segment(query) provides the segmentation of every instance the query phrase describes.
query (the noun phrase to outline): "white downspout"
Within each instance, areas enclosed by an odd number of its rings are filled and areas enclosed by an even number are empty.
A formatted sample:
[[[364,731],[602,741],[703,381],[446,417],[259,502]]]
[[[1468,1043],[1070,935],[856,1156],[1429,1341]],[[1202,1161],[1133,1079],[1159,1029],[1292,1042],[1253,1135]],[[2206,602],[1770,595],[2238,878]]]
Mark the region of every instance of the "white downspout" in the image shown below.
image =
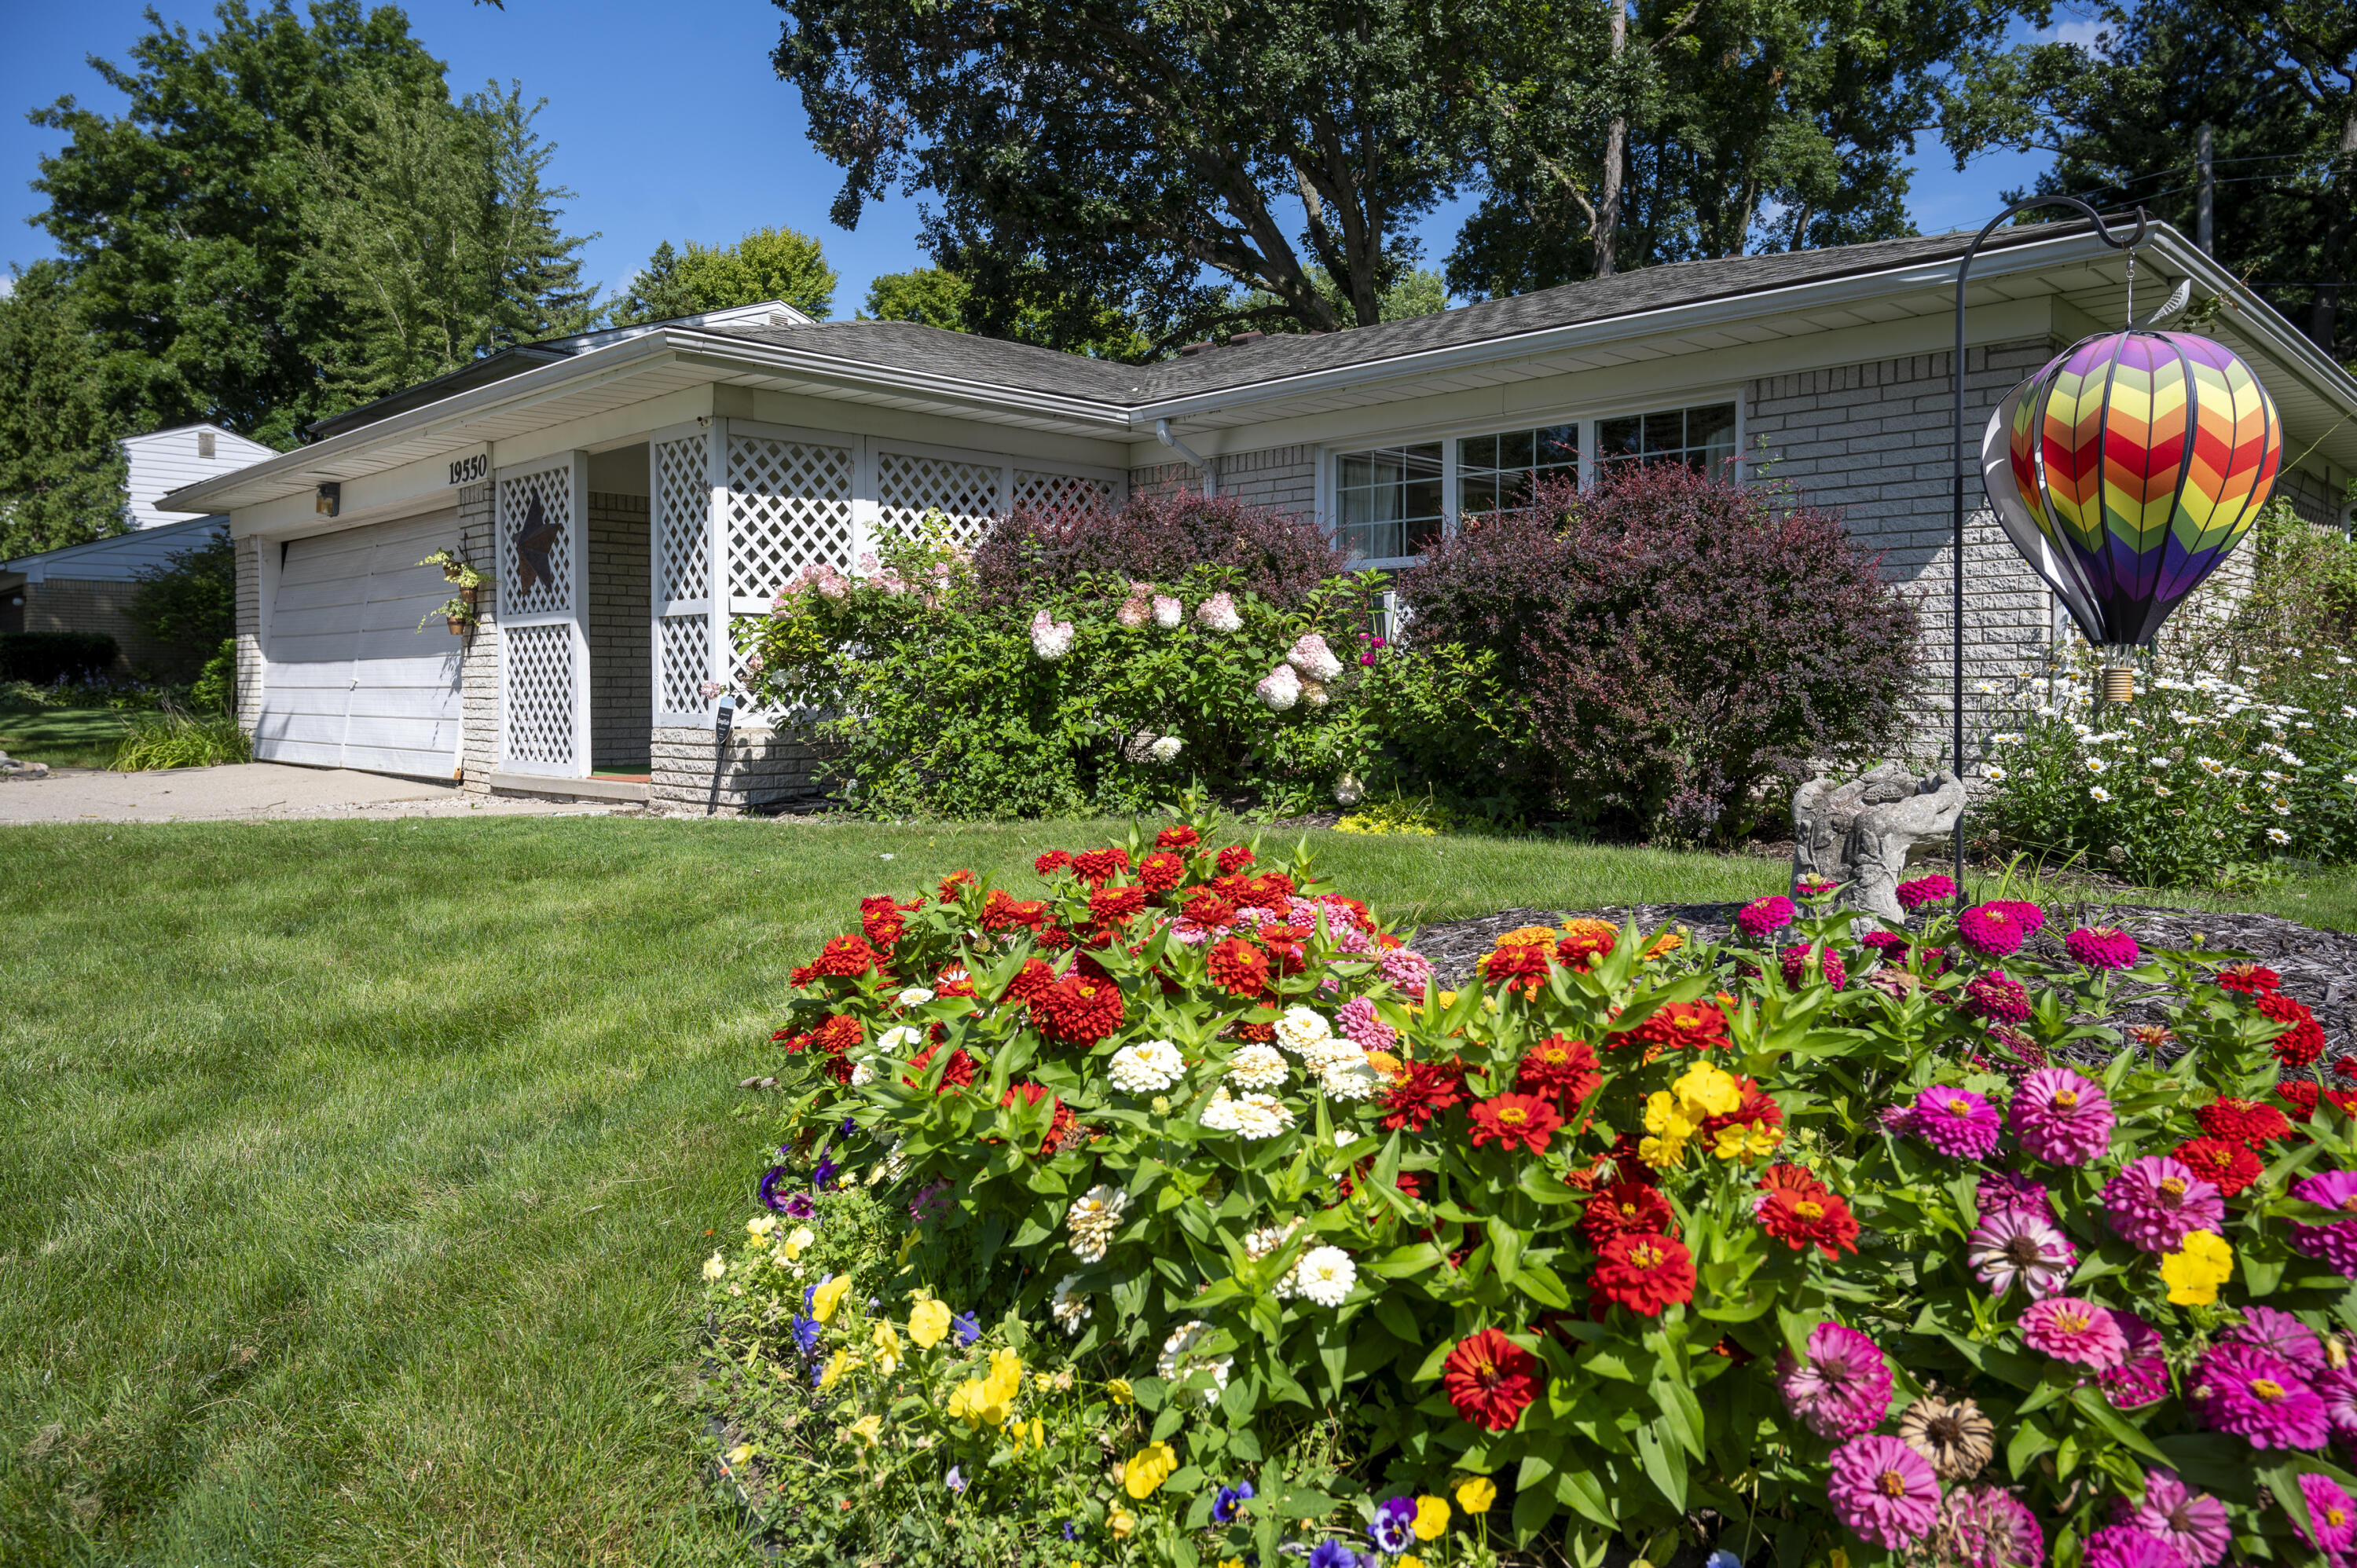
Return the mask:
[[[1202,495],[1209,499],[1214,495],[1214,476],[1211,465],[1171,433],[1168,419],[1157,419],[1156,435],[1162,445],[1176,451],[1197,466],[1202,474]]]

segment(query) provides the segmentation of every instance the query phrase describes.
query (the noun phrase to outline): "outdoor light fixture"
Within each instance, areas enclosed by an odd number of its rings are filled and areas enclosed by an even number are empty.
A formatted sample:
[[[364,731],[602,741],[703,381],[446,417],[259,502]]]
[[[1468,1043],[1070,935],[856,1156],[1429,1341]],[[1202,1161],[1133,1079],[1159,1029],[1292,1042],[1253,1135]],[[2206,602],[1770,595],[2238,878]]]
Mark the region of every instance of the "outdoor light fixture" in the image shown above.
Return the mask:
[[[340,503],[340,483],[331,481],[320,483],[317,488],[315,498],[315,513],[319,516],[332,518],[339,514]]]
[[[2104,662],[2100,689],[2106,703],[2133,700],[2132,649],[2151,646],[2168,616],[2242,541],[2268,497],[2281,463],[2283,435],[2275,405],[2248,366],[2224,346],[2195,335],[2138,328],[2133,316],[2135,252],[2149,224],[2141,207],[2127,238],[2116,238],[2093,207],[2071,197],[2039,197],[2014,204],[1982,230],[1959,265],[1956,281],[1953,413],[1958,462],[1953,489],[1953,758],[1960,779],[1964,767],[1964,671],[1965,279],[1974,255],[1998,225],[2019,211],[2049,204],[2083,212],[2105,244],[2127,252],[2129,327],[2075,343],[2008,393],[1993,413],[1984,432],[1980,465],[1990,504],[2011,542],[2057,595]],[[1964,831],[1959,821],[1953,866],[1961,897],[1964,878]]]

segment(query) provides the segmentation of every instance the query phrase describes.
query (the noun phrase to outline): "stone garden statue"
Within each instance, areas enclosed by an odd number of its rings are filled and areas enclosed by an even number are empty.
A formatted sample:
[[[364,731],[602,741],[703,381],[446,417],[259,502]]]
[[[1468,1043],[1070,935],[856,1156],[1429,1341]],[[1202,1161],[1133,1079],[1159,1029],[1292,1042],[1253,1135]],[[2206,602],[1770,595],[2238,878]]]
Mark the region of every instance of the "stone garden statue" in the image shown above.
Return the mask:
[[[1812,875],[1845,884],[1842,901],[1851,908],[1897,920],[1902,913],[1895,893],[1914,844],[1952,837],[1964,804],[1964,789],[1953,773],[1942,769],[1920,779],[1898,763],[1885,763],[1855,780],[1835,786],[1820,777],[1809,779],[1793,795],[1792,816],[1795,837],[1793,880]]]

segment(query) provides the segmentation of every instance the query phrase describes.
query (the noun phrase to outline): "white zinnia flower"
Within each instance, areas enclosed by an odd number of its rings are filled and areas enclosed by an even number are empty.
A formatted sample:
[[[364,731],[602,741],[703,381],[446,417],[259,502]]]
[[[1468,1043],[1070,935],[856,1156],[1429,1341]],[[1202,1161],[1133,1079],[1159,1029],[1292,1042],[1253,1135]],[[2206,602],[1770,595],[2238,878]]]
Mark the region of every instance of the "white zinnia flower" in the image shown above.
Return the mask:
[[[920,1006],[934,999],[934,993],[931,990],[918,985],[903,989],[898,995],[897,1003],[903,1007]]]
[[[1043,608],[1035,615],[1030,628],[1030,635],[1035,652],[1043,660],[1053,661],[1060,659],[1071,651],[1075,634],[1072,622],[1054,622],[1049,612]]]
[[[1302,695],[1302,686],[1293,668],[1286,664],[1279,664],[1254,685],[1254,695],[1273,712],[1284,712],[1293,707]]]
[[[1284,1057],[1274,1047],[1254,1042],[1240,1048],[1231,1057],[1227,1080],[1246,1090],[1273,1089],[1283,1084],[1288,1076],[1288,1066]]]
[[[1342,665],[1320,634],[1312,631],[1300,636],[1286,652],[1286,660],[1307,681],[1317,682],[1331,682],[1341,673]]]
[[[1116,1051],[1108,1064],[1107,1078],[1114,1088],[1127,1094],[1144,1095],[1160,1092],[1173,1087],[1184,1073],[1184,1062],[1176,1046],[1166,1038],[1137,1041]]]
[[[1215,594],[1198,607],[1194,616],[1198,625],[1209,630],[1219,632],[1232,632],[1242,628],[1243,620],[1231,594],[1224,590]]]
[[[1204,1321],[1193,1320],[1182,1325],[1167,1338],[1157,1364],[1157,1374],[1167,1382],[1182,1382],[1197,1372],[1210,1372],[1213,1385],[1200,1391],[1203,1403],[1214,1403],[1228,1382],[1232,1358],[1228,1356],[1212,1357],[1200,1352],[1200,1348],[1214,1332]]]
[[[853,1063],[848,1081],[850,1087],[863,1087],[875,1081],[875,1072],[869,1062],[864,1058]]]
[[[1071,1288],[1079,1280],[1077,1273],[1063,1276],[1055,1286],[1050,1305],[1051,1319],[1070,1336],[1077,1336],[1092,1311],[1089,1298],[1083,1294],[1074,1294]]]
[[[1176,629],[1181,625],[1184,616],[1183,606],[1178,598],[1165,595],[1156,595],[1152,600],[1153,617],[1156,625],[1164,629]]]
[[[875,1045],[877,1050],[891,1054],[915,1050],[921,1047],[927,1038],[926,1032],[911,1026],[897,1026],[881,1035]]]
[[[1074,1201],[1068,1211],[1068,1227],[1071,1234],[1071,1250],[1082,1262],[1093,1264],[1103,1260],[1129,1203],[1128,1196],[1120,1189],[1098,1183]]]
[[[1354,1059],[1330,1060],[1319,1069],[1319,1087],[1330,1098],[1344,1101],[1362,1101],[1372,1097],[1383,1085],[1382,1077],[1362,1052],[1353,1051]]]
[[[1233,1101],[1237,1133],[1247,1141],[1256,1141],[1275,1135],[1288,1129],[1293,1123],[1293,1112],[1283,1102],[1271,1095],[1254,1092],[1243,1095]]]
[[[1199,1117],[1200,1124],[1208,1130],[1219,1132],[1235,1132],[1241,1125],[1239,1103],[1229,1096],[1224,1085],[1215,1090],[1212,1098],[1204,1107]]]
[[[1356,1283],[1355,1264],[1342,1249],[1329,1245],[1313,1248],[1303,1256],[1293,1273],[1297,1293],[1315,1304],[1331,1309],[1342,1305]]]
[[[1165,736],[1155,740],[1147,748],[1149,756],[1157,763],[1168,764],[1176,758],[1181,750],[1182,743],[1178,737]]]
[[[1295,1054],[1307,1055],[1320,1043],[1335,1037],[1329,1019],[1307,1006],[1297,1004],[1287,1008],[1275,1023],[1274,1030],[1275,1044]]]

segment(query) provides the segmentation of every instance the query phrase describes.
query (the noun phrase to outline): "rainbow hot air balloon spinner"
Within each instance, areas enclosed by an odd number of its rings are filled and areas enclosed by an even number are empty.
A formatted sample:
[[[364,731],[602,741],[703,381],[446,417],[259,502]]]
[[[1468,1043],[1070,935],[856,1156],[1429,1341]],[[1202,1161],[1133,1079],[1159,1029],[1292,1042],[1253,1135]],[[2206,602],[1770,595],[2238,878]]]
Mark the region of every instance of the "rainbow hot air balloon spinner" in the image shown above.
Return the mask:
[[[2100,647],[2151,646],[2168,615],[2239,544],[2268,498],[2282,457],[2282,426],[2272,401],[2244,361],[2215,341],[2188,333],[2129,330],[2088,338],[2064,351],[2006,396],[1985,433],[1982,467],[1991,503],[2012,542],[2055,589],[2090,640]]]

